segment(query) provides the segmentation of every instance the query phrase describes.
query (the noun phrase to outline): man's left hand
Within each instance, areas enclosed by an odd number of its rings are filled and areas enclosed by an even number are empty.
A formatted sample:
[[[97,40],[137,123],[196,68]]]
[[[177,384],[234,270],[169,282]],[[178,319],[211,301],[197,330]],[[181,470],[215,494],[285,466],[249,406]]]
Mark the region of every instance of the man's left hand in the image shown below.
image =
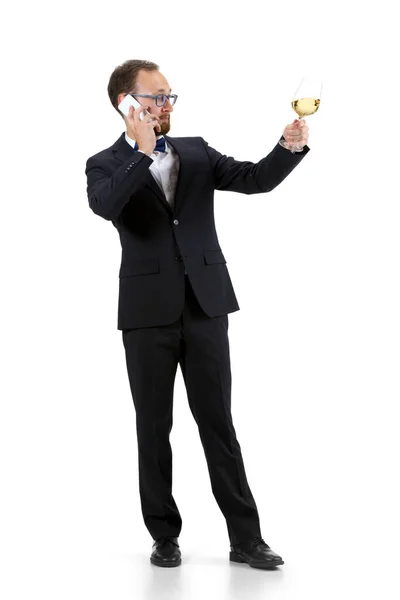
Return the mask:
[[[296,119],[292,124],[288,124],[285,128],[283,134],[284,139],[289,143],[303,147],[308,143],[308,133],[309,129],[305,120],[304,119],[298,120]]]

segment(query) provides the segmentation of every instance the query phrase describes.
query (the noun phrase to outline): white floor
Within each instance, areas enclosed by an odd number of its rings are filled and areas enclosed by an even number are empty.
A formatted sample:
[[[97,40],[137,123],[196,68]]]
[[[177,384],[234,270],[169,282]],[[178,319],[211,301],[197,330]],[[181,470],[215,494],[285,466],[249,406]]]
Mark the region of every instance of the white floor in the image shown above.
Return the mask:
[[[230,563],[228,537],[224,518],[212,494],[205,460],[196,427],[187,407],[181,380],[177,377],[175,419],[171,437],[174,462],[174,495],[184,522],[179,537],[183,563],[177,568],[159,568],[150,563],[152,540],[143,523],[139,501],[133,412],[128,395],[111,406],[106,389],[97,412],[82,404],[80,414],[75,405],[71,415],[80,415],[81,422],[64,412],[59,431],[42,428],[42,437],[31,434],[32,452],[27,452],[28,443],[20,447],[9,439],[9,461],[3,462],[6,487],[1,497],[1,557],[0,597],[4,600],[39,598],[43,600],[232,600],[236,599],[323,600],[400,600],[399,566],[400,562],[396,455],[391,452],[388,440],[359,439],[363,446],[355,447],[344,434],[334,446],[332,429],[326,429],[313,450],[307,443],[307,436],[295,435],[288,441],[278,412],[268,414],[269,420],[279,424],[279,429],[242,418],[239,403],[234,410],[238,438],[241,444],[248,479],[258,507],[264,540],[284,558],[285,564],[274,571],[261,571],[244,564]],[[47,416],[48,422],[57,423],[60,406]],[[307,432],[307,422],[305,418],[301,425]],[[268,443],[266,429],[272,437]],[[275,459],[270,458],[274,447]]]
[[[183,561],[180,567],[167,569],[153,566],[149,561],[150,548],[143,538],[140,548],[130,550],[114,547],[82,546],[77,538],[75,545],[70,541],[63,547],[61,541],[53,548],[44,546],[42,541],[38,540],[36,551],[28,552],[21,546],[21,552],[14,555],[11,570],[5,562],[2,579],[3,598],[8,600],[34,597],[59,600],[70,599],[138,599],[143,600],[168,599],[245,599],[325,599],[382,598],[386,600],[399,598],[398,565],[398,551],[395,542],[390,546],[363,548],[345,540],[340,543],[335,539],[334,547],[329,548],[328,539],[322,547],[315,543],[315,536],[311,535],[303,544],[300,540],[277,544],[287,563],[273,572],[252,569],[246,565],[230,564],[227,559],[227,552],[221,539],[212,539],[208,545],[203,538],[182,540]]]

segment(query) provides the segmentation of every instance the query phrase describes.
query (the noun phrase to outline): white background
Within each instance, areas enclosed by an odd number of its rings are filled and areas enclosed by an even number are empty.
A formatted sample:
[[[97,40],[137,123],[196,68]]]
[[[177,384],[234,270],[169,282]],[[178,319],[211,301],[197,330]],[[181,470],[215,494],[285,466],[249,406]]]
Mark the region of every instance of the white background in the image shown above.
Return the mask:
[[[1,254],[2,286],[1,333],[2,357],[0,440],[1,597],[8,600],[36,597],[53,600],[189,598],[262,599],[399,598],[398,438],[400,302],[399,269],[399,222],[398,31],[392,2],[272,3],[248,2],[82,2],[70,5],[46,2],[19,3],[2,15],[2,133]],[[228,562],[229,544],[225,521],[212,495],[204,453],[178,368],[172,434],[174,494],[184,522],[181,534],[182,567],[162,570],[149,564],[152,540],[142,520],[138,487],[135,414],[128,382],[121,332],[117,330],[117,302],[120,247],[116,228],[90,211],[86,194],[86,158],[113,144],[123,131],[123,122],[108,100],[107,84],[114,67],[133,57],[155,61],[179,97],[172,118],[171,136],[201,135],[215,148],[238,159],[258,161],[272,150],[286,125],[296,117],[289,103],[303,74],[318,74],[325,83],[319,112],[308,119],[310,154],[273,193],[250,196],[217,191],[214,206],[219,239],[241,308],[229,317],[233,381],[232,412],[250,486],[259,509],[263,538],[286,562],[274,573]]]

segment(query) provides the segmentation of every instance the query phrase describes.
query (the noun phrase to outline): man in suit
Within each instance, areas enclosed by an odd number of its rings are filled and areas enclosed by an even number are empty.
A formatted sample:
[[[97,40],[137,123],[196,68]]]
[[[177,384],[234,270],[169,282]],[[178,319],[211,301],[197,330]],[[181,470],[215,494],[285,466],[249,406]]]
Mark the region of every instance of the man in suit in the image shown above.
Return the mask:
[[[108,91],[111,102],[124,119],[126,129],[112,146],[90,157],[86,164],[88,202],[94,213],[113,223],[119,233],[122,251],[119,273],[118,327],[122,332],[129,381],[136,414],[139,469],[139,488],[144,522],[154,541],[150,558],[153,564],[166,567],[182,564],[178,539],[183,522],[172,494],[172,454],[169,438],[172,426],[173,389],[178,363],[181,369],[192,414],[197,424],[207,463],[213,494],[225,518],[230,542],[230,561],[246,563],[255,568],[270,569],[284,562],[262,539],[257,508],[246,477],[240,446],[236,436],[231,413],[231,377],[228,332],[228,314],[239,308],[215,227],[213,206],[215,189],[249,194],[269,192],[285,179],[308,152],[308,128],[305,121],[287,125],[281,137],[302,147],[302,152],[292,153],[277,143],[270,153],[257,163],[238,161],[215,150],[201,137],[169,137],[170,121],[176,97],[155,63],[130,59],[115,69],[110,78]],[[119,103],[130,92],[142,106],[137,109],[131,107],[127,118],[118,109]],[[207,515],[199,515],[205,523]]]

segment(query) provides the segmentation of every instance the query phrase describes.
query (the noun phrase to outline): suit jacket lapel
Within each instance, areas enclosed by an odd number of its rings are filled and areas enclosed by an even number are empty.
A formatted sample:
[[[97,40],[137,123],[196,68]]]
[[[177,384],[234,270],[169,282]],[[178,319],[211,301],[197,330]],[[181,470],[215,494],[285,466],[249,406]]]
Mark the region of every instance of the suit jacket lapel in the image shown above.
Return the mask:
[[[147,184],[148,187],[152,189],[152,190],[171,213],[172,209],[166,198],[165,194],[161,187],[158,184],[149,170]]]
[[[172,138],[166,135],[165,138],[166,140],[178,154],[180,164],[176,189],[175,194],[175,207],[173,211],[166,198],[164,193],[155,180],[149,170],[148,176],[147,185],[155,194],[169,212],[177,212],[178,206],[182,205],[186,188],[188,183],[191,170],[195,168],[196,151],[187,142],[184,138]],[[115,143],[112,150],[118,160],[125,162],[132,157],[132,148],[125,138],[125,131]]]
[[[112,152],[114,153],[116,159],[123,163],[132,158],[132,153],[133,149],[131,145],[126,141],[124,131],[115,143],[112,148]],[[168,211],[172,214],[172,209],[166,198],[166,197],[163,191],[157,183],[149,170],[146,184],[154,193]]]

